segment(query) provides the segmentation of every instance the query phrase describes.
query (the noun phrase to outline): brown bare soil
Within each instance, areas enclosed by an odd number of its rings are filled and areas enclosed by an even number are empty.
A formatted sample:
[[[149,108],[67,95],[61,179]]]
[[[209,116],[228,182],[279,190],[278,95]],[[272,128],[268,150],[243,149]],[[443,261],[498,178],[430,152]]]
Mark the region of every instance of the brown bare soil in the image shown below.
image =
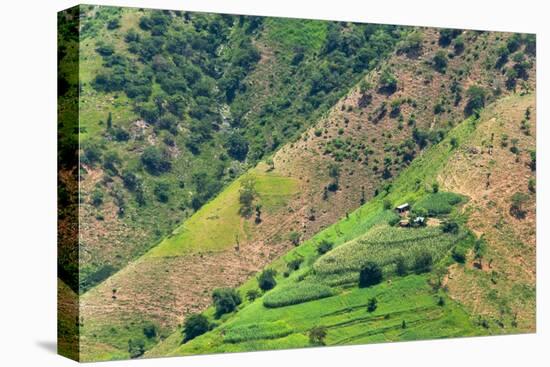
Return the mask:
[[[481,118],[487,118],[477,130],[469,146],[463,149],[450,160],[439,179],[444,189],[466,195],[470,198],[464,209],[469,215],[468,226],[479,235],[483,234],[488,244],[488,251],[481,264],[470,256],[464,266],[456,266],[451,269],[448,285],[451,296],[464,304],[475,314],[500,320],[509,328],[513,319],[517,317],[518,331],[535,331],[535,285],[536,277],[535,234],[536,216],[535,195],[528,190],[528,180],[536,176],[527,164],[530,160],[529,151],[535,149],[535,95],[524,97],[509,97],[499,104],[498,110],[486,110]],[[511,196],[518,191],[530,196],[524,207],[526,214],[524,219],[518,219],[510,214]],[[532,108],[532,123],[528,136],[519,129],[526,108]],[[502,134],[508,135],[510,141],[517,139],[520,152],[517,156],[510,151],[511,144],[506,147],[501,146]]]

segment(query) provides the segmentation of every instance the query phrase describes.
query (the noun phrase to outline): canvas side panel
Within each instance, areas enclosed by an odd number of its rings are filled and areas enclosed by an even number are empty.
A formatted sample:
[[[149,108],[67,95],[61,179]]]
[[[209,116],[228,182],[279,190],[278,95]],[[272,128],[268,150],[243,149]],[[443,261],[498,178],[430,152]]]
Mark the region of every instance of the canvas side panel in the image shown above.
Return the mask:
[[[79,260],[78,240],[79,236],[79,217],[78,212],[79,196],[78,173],[78,134],[79,58],[79,6],[58,12],[58,166],[58,313],[57,317],[58,353],[73,360],[79,360]]]

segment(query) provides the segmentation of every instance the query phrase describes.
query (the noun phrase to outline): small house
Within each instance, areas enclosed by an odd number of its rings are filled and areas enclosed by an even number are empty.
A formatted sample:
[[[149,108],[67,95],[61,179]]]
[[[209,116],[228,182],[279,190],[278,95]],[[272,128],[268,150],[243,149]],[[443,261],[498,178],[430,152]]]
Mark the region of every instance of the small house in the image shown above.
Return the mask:
[[[419,216],[413,219],[413,224],[416,226],[421,226],[425,225],[425,217]]]
[[[396,207],[395,209],[398,213],[402,213],[407,212],[410,208],[410,206],[407,202]]]

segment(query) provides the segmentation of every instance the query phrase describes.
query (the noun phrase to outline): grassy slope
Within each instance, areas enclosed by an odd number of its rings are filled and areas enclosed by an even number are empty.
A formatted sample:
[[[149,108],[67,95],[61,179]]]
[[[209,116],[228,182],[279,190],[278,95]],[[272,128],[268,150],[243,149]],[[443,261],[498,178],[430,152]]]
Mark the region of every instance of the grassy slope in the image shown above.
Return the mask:
[[[337,296],[286,307],[271,309],[263,307],[261,298],[252,303],[246,302],[239,312],[224,318],[220,327],[180,347],[181,333],[177,332],[147,354],[151,356],[241,351],[263,349],[271,349],[308,346],[307,330],[320,324],[327,326],[329,331],[327,340],[328,345],[374,342],[475,335],[506,332],[493,324],[487,329],[478,326],[461,305],[451,300],[446,294],[440,293],[447,301],[444,307],[435,305],[437,296],[427,284],[428,276],[410,276],[394,279],[391,284],[386,283],[367,289],[357,289],[345,290]],[[481,115],[481,122],[476,124],[473,120],[467,120],[453,129],[445,140],[428,150],[395,180],[392,191],[386,198],[393,202],[414,201],[426,195],[424,187],[417,189],[417,179],[424,184],[430,183],[452,158],[468,147],[472,140],[472,134],[483,129],[499,110],[507,107],[505,100],[489,108]],[[291,283],[301,274],[307,273],[316,256],[315,247],[320,238],[332,238],[337,246],[362,234],[377,223],[387,220],[381,205],[382,197],[378,197],[353,213],[349,217],[326,229],[270,265],[282,273],[287,261],[298,256],[304,257],[306,266],[287,278],[278,276],[278,287]],[[222,335],[225,330],[255,322],[272,322],[281,319],[293,329],[293,333],[283,338],[224,344]],[[372,316],[365,312],[366,301],[372,296],[376,296],[380,306]],[[241,292],[255,288],[255,279],[252,278],[240,288]],[[452,149],[449,142],[452,137],[458,139],[460,145],[459,149]],[[408,325],[406,329],[401,329],[401,324],[404,319]],[[206,313],[212,317],[212,309]]]

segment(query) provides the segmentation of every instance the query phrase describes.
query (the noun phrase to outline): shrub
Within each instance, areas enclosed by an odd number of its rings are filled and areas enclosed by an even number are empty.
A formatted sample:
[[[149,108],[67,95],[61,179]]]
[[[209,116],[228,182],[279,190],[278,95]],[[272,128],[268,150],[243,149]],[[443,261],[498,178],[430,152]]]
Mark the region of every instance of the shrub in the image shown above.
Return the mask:
[[[252,302],[258,298],[259,296],[260,298],[260,292],[256,289],[250,289],[252,290],[248,290],[246,294],[246,299],[247,297],[248,301]]]
[[[431,271],[433,264],[433,259],[432,255],[428,252],[426,251],[422,251],[416,255],[414,262],[413,270],[418,274],[419,274]]]
[[[388,210],[392,209],[392,204],[390,200],[386,199],[384,199],[383,202],[383,208],[386,210]]]
[[[103,202],[103,192],[99,189],[95,189],[92,193],[91,200],[91,204],[96,207],[99,207]]]
[[[216,317],[219,317],[224,314],[232,312],[240,305],[242,301],[240,296],[236,290],[231,288],[218,288],[213,291],[212,297],[213,301],[216,311]]]
[[[315,345],[325,345],[325,341],[324,341],[327,335],[327,331],[326,327],[320,326],[316,326],[309,331],[309,340],[310,344]]]
[[[457,246],[453,249],[452,254],[453,259],[459,263],[464,263],[466,259],[467,251],[468,251],[466,247],[462,246]]]
[[[526,212],[524,208],[524,203],[530,198],[527,194],[519,192],[515,192],[511,198],[510,214],[516,218],[521,219],[525,218]]]
[[[168,183],[164,182],[160,182],[156,184],[154,189],[154,193],[158,201],[164,203],[168,202],[170,197],[170,187]]]
[[[392,94],[396,91],[397,87],[397,79],[396,77],[390,69],[387,68],[383,70],[379,80],[379,90],[384,93],[388,94]]]
[[[321,283],[315,283],[307,281],[297,283],[293,283],[277,289],[265,295],[263,301],[264,307],[273,308],[282,307],[306,302],[331,296],[334,294],[333,290],[328,286]]]
[[[249,176],[242,179],[240,184],[241,186],[239,190],[239,199],[240,207],[239,211],[242,216],[248,217],[252,214],[253,208],[252,204],[257,194],[255,187],[256,183],[255,179]]]
[[[468,100],[464,111],[466,116],[470,116],[475,112],[483,108],[485,104],[486,93],[484,89],[478,86],[470,86],[467,91]]]
[[[446,51],[440,50],[438,51],[437,51],[432,60],[433,67],[439,72],[443,74],[446,70],[448,62],[447,56],[445,52]]]
[[[132,191],[136,190],[136,189],[139,184],[139,180],[137,176],[132,172],[131,171],[127,171],[122,174],[122,178],[124,186],[130,191]]]
[[[406,275],[408,270],[406,262],[404,257],[402,256],[398,256],[395,261],[396,269],[396,273],[398,276],[402,276]]]
[[[452,40],[458,36],[462,33],[462,31],[457,29],[451,29],[445,28],[440,30],[439,39],[439,45],[440,45],[444,47],[449,46],[452,41]]]
[[[299,233],[295,231],[293,231],[289,233],[289,239],[293,245],[297,246],[300,242],[300,239],[301,237]]]
[[[147,323],[143,328],[143,334],[149,339],[155,338],[157,335],[157,330],[156,325],[155,325],[152,323]]]
[[[261,272],[257,279],[258,281],[259,288],[264,291],[266,291],[274,288],[277,284],[275,279],[276,273],[276,271],[272,269],[267,269]]]
[[[322,239],[317,246],[317,251],[319,255],[322,255],[332,250],[333,246],[333,242],[330,242],[332,241],[326,239]]]
[[[130,339],[128,342],[128,351],[130,355],[130,358],[137,358],[143,355],[145,351],[145,344],[144,340],[140,339]]]
[[[459,231],[459,227],[457,223],[453,221],[446,221],[442,223],[441,228],[444,233],[446,233],[457,234]]]
[[[295,271],[299,269],[303,261],[303,258],[297,258],[292,260],[287,263],[287,267],[289,271]]]
[[[383,277],[382,270],[378,264],[374,262],[368,262],[361,270],[359,274],[359,287],[363,288],[375,285],[381,282]]]
[[[158,175],[167,172],[171,170],[171,164],[166,155],[156,147],[150,146],[144,150],[141,156],[141,161],[148,172],[153,175]]]
[[[240,134],[236,133],[232,133],[227,140],[226,147],[229,156],[237,160],[241,161],[245,161],[248,151],[248,143],[246,139]]]
[[[183,340],[184,343],[197,337],[205,333],[209,330],[210,326],[208,319],[204,315],[200,314],[193,314],[186,318],[184,323],[183,330],[184,337]]]
[[[375,311],[377,308],[377,304],[378,302],[376,298],[374,297],[373,297],[369,299],[367,305],[367,312],[371,313]]]

